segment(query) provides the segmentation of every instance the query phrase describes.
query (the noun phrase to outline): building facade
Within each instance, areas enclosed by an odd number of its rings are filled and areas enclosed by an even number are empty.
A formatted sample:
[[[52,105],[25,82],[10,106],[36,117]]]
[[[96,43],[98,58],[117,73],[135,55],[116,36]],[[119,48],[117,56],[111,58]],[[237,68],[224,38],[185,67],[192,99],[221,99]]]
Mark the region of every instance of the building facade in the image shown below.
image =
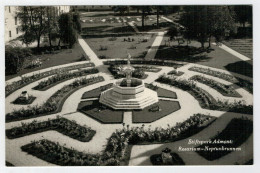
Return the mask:
[[[6,44],[12,40],[13,40],[22,35],[22,33],[19,29],[20,23],[19,24],[19,19],[17,18],[18,6],[5,6],[5,42]],[[63,14],[61,13],[66,13],[70,11],[70,6],[54,6],[58,15]]]

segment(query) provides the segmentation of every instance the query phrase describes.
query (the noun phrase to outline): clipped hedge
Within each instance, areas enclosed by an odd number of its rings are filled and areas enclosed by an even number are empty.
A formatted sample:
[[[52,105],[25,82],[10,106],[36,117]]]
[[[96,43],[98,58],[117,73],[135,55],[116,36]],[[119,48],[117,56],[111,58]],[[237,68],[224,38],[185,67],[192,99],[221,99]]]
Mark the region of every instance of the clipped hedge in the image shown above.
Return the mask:
[[[85,63],[87,64],[74,65],[62,68],[50,70],[42,73],[36,73],[31,76],[25,76],[21,77],[21,80],[10,83],[12,84],[7,84],[5,87],[5,97],[9,96],[11,94],[17,90],[29,84],[41,79],[55,74],[72,70],[82,68],[91,67],[95,65],[92,63]]]
[[[96,132],[90,128],[86,126],[82,126],[78,125],[75,121],[71,121],[67,119],[57,116],[57,118],[55,119],[48,119],[48,121],[39,122],[35,120],[33,122],[29,123],[24,123],[19,127],[15,127],[11,129],[6,130],[6,136],[10,139],[18,138],[21,137],[46,131],[51,130],[55,130],[61,133],[74,139],[76,139],[82,142],[86,142],[90,141],[95,134]]]
[[[47,115],[55,113],[60,112],[65,101],[71,94],[82,87],[83,87],[94,84],[95,83],[100,82],[104,80],[104,78],[100,76],[96,77],[86,78],[77,79],[72,83],[68,85],[66,85],[55,93],[42,105],[38,106],[39,105],[32,106],[28,106],[27,110],[23,108],[18,110],[14,110],[13,112],[6,114],[6,122],[16,121],[41,116]]]

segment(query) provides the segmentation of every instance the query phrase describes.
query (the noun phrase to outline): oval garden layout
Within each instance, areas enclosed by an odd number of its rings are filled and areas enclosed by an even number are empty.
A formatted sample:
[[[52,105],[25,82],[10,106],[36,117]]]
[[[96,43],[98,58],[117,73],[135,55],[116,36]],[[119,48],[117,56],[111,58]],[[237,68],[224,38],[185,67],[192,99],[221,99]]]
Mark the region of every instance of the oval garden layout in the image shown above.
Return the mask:
[[[82,34],[78,36],[78,45],[86,58],[78,62],[62,64],[33,71],[6,81],[5,94],[6,164],[17,166],[96,166],[182,165],[218,165],[249,164],[253,162],[253,82],[251,77],[223,69],[208,63],[193,62],[183,58],[183,60],[176,59],[170,60],[157,58],[167,55],[163,52],[172,47],[168,45],[166,27],[173,24],[171,19],[160,17],[161,30],[139,31],[141,27],[141,18],[133,16],[116,17],[109,13],[106,17],[94,17],[81,13]],[[228,52],[212,44],[216,56],[225,56]],[[156,22],[156,15],[152,15],[145,20],[152,29]],[[88,34],[88,29],[92,32],[96,31],[102,33],[102,37],[95,36]],[[120,34],[111,36],[111,31]],[[191,55],[186,55],[189,60]]]

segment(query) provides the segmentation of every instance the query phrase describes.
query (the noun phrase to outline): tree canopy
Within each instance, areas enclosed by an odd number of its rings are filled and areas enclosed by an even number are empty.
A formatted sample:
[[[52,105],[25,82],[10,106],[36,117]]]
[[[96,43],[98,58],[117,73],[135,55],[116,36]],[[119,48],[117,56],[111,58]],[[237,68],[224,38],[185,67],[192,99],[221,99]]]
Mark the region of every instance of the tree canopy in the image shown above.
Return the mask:
[[[209,40],[209,48],[210,46],[210,40],[212,36],[219,38],[223,36],[227,30],[232,30],[234,26],[235,22],[234,17],[234,12],[227,7],[229,6],[187,6],[183,9],[186,11],[182,14],[180,22],[186,29],[187,34],[200,42],[202,47],[204,47],[204,43],[208,40]]]

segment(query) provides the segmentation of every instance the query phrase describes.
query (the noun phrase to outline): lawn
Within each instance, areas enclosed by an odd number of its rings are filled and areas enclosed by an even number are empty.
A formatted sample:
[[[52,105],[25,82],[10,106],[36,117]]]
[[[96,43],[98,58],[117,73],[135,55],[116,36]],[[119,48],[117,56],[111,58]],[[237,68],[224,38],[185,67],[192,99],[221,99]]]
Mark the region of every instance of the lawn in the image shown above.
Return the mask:
[[[227,40],[223,42],[225,45],[234,50],[252,59],[253,57],[253,40],[251,39],[233,39],[231,40]]]
[[[177,101],[169,101],[159,100],[159,103],[157,103],[153,105],[147,107],[142,110],[134,110],[133,112],[132,119],[133,123],[149,123],[153,122],[170,114],[180,109],[181,108],[179,102]],[[153,112],[150,109],[157,105],[159,105],[159,107],[161,110]]]
[[[87,56],[84,51],[78,43],[76,43],[73,49],[62,49],[61,52],[60,52],[56,54],[51,54],[35,55],[25,61],[24,66],[25,68],[26,66],[26,64],[34,59],[35,59],[39,58],[42,62],[42,65],[39,67],[30,69],[26,68],[22,69],[19,73],[11,75],[7,75],[5,79],[6,80],[28,73],[55,66],[64,64],[71,63],[79,61],[82,55],[84,55],[86,58]]]
[[[131,54],[132,58],[143,58],[146,54],[147,51],[153,43],[155,38],[155,34],[135,34],[137,35],[125,36],[120,36],[112,38],[113,37],[101,37],[103,36],[97,37],[86,37],[85,41],[89,44],[90,48],[97,54],[97,56],[103,59],[110,59],[127,58],[127,53]],[[117,39],[113,41],[108,41],[113,39]],[[147,38],[147,42],[143,41]],[[102,46],[103,50],[100,50]]]
[[[210,144],[205,144],[198,147],[199,148],[203,149],[205,150],[197,151],[197,153],[206,159],[211,161],[214,160],[218,159],[232,152],[232,150],[214,150],[212,151],[206,150],[206,147],[213,148],[220,148],[222,147],[231,149],[236,148],[243,144],[249,137],[252,134],[253,130],[253,123],[251,120],[245,119],[233,118],[235,119],[232,119],[224,130],[211,139],[212,143]],[[225,143],[227,144],[219,143],[214,143],[215,139],[217,141],[227,141],[231,140],[233,142],[231,143]],[[244,152],[246,151],[241,151]]]
[[[100,87],[86,92],[82,95],[81,99],[83,99],[96,98],[100,96],[101,92],[102,92],[112,87],[113,84],[112,83],[102,86],[100,86]]]
[[[177,42],[178,41],[168,42],[169,38],[170,37],[166,36],[165,36],[155,56],[155,59],[168,60],[182,61],[186,62],[190,62],[199,64],[212,67],[226,70],[244,75],[251,77],[252,77],[253,73],[253,62],[251,61],[243,61],[238,58],[235,56],[229,53],[217,46],[211,44],[211,46],[212,50],[208,52],[200,48],[200,43],[196,41],[191,41],[188,48],[187,46],[187,42],[184,43],[179,46]],[[209,43],[205,43],[205,47],[207,47]]]
[[[79,103],[78,107],[78,111],[102,123],[107,123],[111,124],[116,123],[122,123],[123,121],[123,111],[116,111],[108,107],[101,105],[98,100],[93,100],[95,101],[83,101]]]

